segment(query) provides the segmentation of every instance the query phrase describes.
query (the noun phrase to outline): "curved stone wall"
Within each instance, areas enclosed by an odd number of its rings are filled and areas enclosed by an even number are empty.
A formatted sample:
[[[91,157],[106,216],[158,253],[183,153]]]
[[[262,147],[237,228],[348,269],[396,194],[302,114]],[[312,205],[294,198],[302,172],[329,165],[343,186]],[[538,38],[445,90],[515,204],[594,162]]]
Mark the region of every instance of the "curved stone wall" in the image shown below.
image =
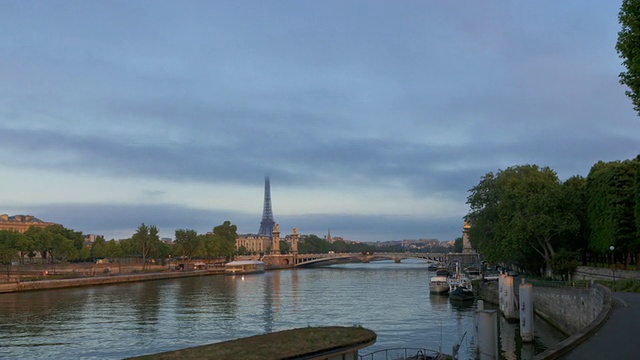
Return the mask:
[[[539,316],[568,335],[567,339],[535,357],[535,359],[555,359],[567,353],[595,333],[607,319],[611,311],[611,291],[607,288],[597,284],[587,289],[580,289],[572,287],[554,287],[534,286],[533,295],[534,311]],[[476,287],[479,297],[488,302],[498,304],[498,287],[496,282],[482,283]]]

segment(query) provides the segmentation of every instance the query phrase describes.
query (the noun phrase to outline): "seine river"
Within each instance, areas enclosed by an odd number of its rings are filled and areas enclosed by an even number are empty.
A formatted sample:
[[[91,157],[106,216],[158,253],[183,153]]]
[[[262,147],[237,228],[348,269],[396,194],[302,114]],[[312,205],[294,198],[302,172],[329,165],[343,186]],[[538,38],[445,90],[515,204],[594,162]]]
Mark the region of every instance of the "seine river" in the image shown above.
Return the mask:
[[[476,302],[463,306],[452,304],[446,296],[430,295],[428,290],[429,274],[426,263],[406,261],[400,264],[385,261],[368,264],[348,264],[317,268],[275,271],[245,276],[208,276],[101,286],[6,294],[0,294],[0,359],[66,359],[116,359],[189,347],[293,328],[312,326],[362,326],[377,332],[378,338],[374,345],[359,351],[363,354],[386,348],[404,347],[427,348],[451,353],[452,346],[462,338],[460,359],[470,358],[474,341],[473,318]],[[535,345],[523,346],[514,337],[517,326],[501,321],[501,348],[506,359],[526,359],[564,338],[537,321]]]

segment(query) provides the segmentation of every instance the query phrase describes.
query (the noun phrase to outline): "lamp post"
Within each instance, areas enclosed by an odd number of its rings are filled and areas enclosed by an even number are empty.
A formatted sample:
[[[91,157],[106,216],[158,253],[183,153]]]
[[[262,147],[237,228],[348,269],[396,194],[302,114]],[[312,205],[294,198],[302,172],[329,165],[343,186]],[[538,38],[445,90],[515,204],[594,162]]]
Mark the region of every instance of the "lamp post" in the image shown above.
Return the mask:
[[[609,247],[612,253],[613,272],[613,279],[614,285],[616,281],[615,277],[616,263],[614,253],[615,248],[613,245]]]

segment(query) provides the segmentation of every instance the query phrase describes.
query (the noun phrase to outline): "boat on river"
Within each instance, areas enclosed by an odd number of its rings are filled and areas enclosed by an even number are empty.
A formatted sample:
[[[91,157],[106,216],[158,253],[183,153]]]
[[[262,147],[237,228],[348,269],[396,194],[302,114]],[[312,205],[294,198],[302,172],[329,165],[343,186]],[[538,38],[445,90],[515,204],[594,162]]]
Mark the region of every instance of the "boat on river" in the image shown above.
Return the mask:
[[[435,276],[430,277],[430,283],[429,285],[430,293],[435,294],[445,294],[449,292],[450,288],[449,283],[449,279],[448,277],[450,274],[449,270],[445,268],[440,268],[436,270]]]
[[[448,279],[449,289],[449,296],[450,300],[457,301],[464,301],[473,300],[475,297],[472,290],[472,283],[468,276],[463,272],[460,271],[460,267],[459,262],[456,266],[456,271],[453,276]]]
[[[225,264],[225,274],[233,275],[248,274],[257,273],[261,273],[265,272],[265,266],[264,262],[255,260],[243,260],[239,261],[233,261]]]
[[[458,286],[452,291],[450,291],[449,295],[449,299],[452,301],[464,302],[468,301],[472,301],[476,298],[475,297],[472,290],[464,286]]]

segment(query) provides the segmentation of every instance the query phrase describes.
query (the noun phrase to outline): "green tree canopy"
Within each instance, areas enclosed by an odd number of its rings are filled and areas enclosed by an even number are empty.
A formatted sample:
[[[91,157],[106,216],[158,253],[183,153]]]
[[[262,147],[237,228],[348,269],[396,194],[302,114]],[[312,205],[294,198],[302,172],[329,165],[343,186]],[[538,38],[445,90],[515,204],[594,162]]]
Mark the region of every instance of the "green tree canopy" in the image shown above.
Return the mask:
[[[107,257],[106,243],[104,237],[100,236],[95,239],[95,240],[92,245],[91,250],[91,254],[94,259],[99,259]]]
[[[222,256],[226,257],[228,260],[231,259],[236,251],[235,247],[235,243],[237,238],[237,226],[230,223],[230,221],[226,221],[221,225],[217,226],[213,228],[213,234],[219,237],[220,241],[219,246],[219,250]]]
[[[634,110],[640,114],[640,0],[623,0],[618,17],[621,29],[618,33],[618,39],[616,45],[616,50],[618,54],[623,60],[623,64],[627,71],[619,73],[619,79],[621,84],[628,86],[629,90],[626,91],[626,95],[631,99],[634,106]]]
[[[136,233],[132,236],[131,240],[135,250],[140,254],[143,264],[143,271],[147,266],[147,260],[152,253],[156,250],[160,241],[158,235],[159,231],[156,226],[152,225],[147,227],[143,222],[137,229]]]
[[[463,249],[463,238],[461,237],[459,237],[455,239],[454,243],[454,247],[453,252],[458,253],[462,253]]]
[[[491,173],[487,174],[476,187],[471,189],[467,202],[470,206],[470,211],[466,218],[471,222],[470,241],[490,263],[510,263],[534,271],[540,264],[535,258],[542,260],[542,264],[548,265],[555,252],[561,234],[578,232],[579,226],[578,221],[565,205],[564,189],[555,172],[547,167],[540,168],[536,165],[522,165],[499,171],[495,176]]]
[[[639,165],[637,160],[627,160],[604,163],[600,161],[593,166],[587,177],[587,215],[590,228],[589,239],[589,249],[596,252],[607,252],[610,246],[614,246],[621,251],[630,251],[637,252],[640,248],[638,241],[635,212],[636,212],[636,175]]]
[[[311,234],[306,237],[301,241],[300,241],[298,246],[299,250],[299,253],[312,253],[310,254],[319,253],[328,253],[331,249],[331,244],[315,235]]]
[[[181,251],[183,257],[185,257],[188,264],[194,255],[198,250],[201,245],[201,239],[198,235],[196,231],[191,229],[179,229],[175,231],[175,241],[178,246],[179,251]]]

